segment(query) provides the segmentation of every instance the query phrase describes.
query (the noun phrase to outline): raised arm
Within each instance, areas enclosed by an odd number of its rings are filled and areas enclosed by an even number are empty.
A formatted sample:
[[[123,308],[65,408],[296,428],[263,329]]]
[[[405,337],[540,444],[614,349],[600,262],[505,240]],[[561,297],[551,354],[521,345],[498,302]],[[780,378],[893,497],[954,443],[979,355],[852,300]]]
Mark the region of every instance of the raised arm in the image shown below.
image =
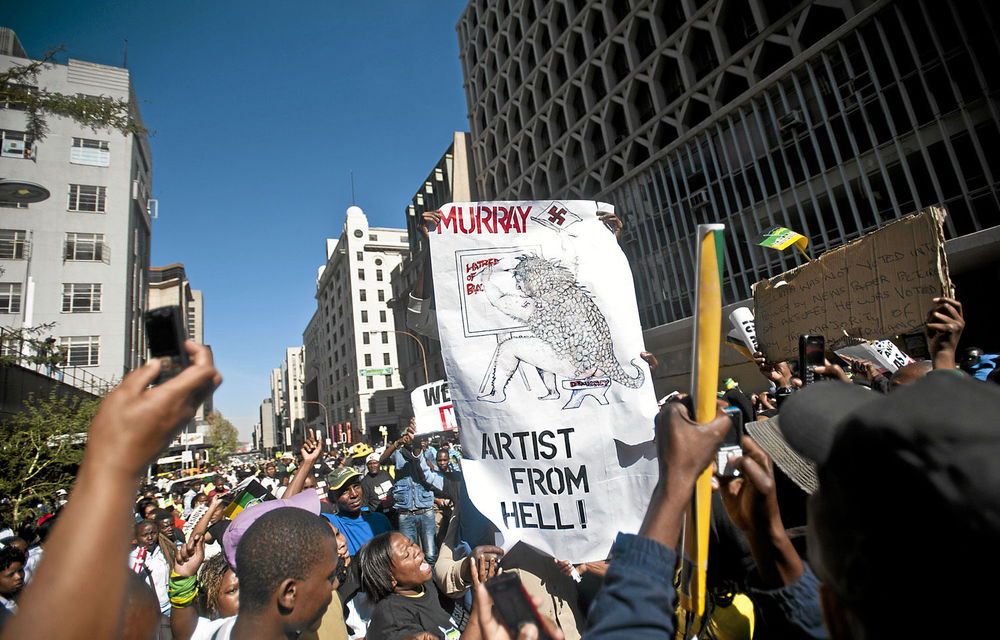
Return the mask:
[[[168,382],[147,389],[160,371],[159,361],[153,361],[130,373],[103,401],[90,427],[88,442],[73,491],[47,541],[46,552],[33,579],[19,601],[19,613],[7,622],[0,639],[40,638],[83,639],[117,637],[126,588],[126,571],[108,570],[127,558],[134,488],[140,473],[170,441],[175,433],[193,418],[195,410],[221,381],[208,348],[189,341],[184,344],[193,364]]]
[[[322,438],[314,438],[310,437],[303,444],[300,451],[302,463],[293,476],[282,497],[289,498],[301,492],[304,486],[305,481],[309,474],[313,473],[314,465],[316,461],[322,453]]]

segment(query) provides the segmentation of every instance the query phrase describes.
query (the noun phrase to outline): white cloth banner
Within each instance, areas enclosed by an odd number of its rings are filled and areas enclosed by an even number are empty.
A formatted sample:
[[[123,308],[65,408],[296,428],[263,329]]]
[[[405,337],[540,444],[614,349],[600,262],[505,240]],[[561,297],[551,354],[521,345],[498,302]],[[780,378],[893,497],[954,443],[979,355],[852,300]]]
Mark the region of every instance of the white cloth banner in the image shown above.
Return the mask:
[[[442,207],[442,222],[430,235],[435,297],[443,356],[463,445],[463,470],[471,498],[484,515],[500,529],[506,549],[520,540],[565,561],[580,562],[606,558],[618,531],[637,532],[657,476],[652,424],[657,408],[648,366],[640,357],[643,346],[631,270],[612,232],[598,219],[597,211],[614,211],[612,206],[591,201],[545,201],[537,202],[453,203]]]
[[[420,434],[457,430],[457,424],[454,417],[453,405],[449,393],[449,385],[447,380],[439,380],[418,387],[411,392],[411,405],[413,409],[416,429],[415,433]]]

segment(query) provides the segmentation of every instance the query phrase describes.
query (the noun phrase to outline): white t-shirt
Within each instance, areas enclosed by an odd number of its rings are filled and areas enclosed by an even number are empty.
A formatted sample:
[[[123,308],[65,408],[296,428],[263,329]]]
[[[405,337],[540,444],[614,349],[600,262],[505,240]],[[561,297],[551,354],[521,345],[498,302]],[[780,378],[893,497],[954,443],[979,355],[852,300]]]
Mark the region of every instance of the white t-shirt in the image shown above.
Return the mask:
[[[158,599],[161,613],[170,616],[171,606],[168,591],[168,585],[170,568],[159,547],[155,547],[154,551],[146,553],[145,566],[149,571],[155,593]],[[130,552],[128,559],[129,567],[134,566],[138,552],[138,546]],[[141,577],[146,578],[140,574]]]
[[[199,616],[196,627],[189,640],[230,640],[233,627],[238,616],[230,616],[232,617],[221,618],[210,620]]]

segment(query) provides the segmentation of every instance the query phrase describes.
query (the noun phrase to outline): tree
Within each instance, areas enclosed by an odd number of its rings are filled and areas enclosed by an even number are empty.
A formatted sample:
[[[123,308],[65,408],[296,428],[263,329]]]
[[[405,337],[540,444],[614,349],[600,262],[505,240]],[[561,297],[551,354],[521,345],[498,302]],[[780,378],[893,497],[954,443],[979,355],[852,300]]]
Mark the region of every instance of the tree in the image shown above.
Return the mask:
[[[53,391],[49,396],[29,397],[24,410],[8,417],[2,429],[4,433],[0,439],[0,521],[17,526],[37,517],[40,505],[55,503],[55,490],[69,488],[73,483],[77,467],[81,461],[90,422],[96,412],[99,401]]]
[[[26,64],[16,64],[0,72],[0,102],[5,102],[13,108],[25,110],[27,120],[25,133],[27,146],[43,139],[48,131],[46,116],[51,115],[66,117],[94,130],[109,128],[115,129],[124,134],[138,134],[147,133],[146,129],[132,117],[128,101],[107,96],[96,96],[81,94],[64,94],[37,87],[37,76],[45,68],[50,66],[57,53],[63,50],[63,45],[47,52],[41,60],[33,60]]]
[[[208,442],[211,446],[211,451],[215,460],[221,461],[236,451],[239,445],[237,429],[218,412],[213,412],[206,417],[206,421],[209,425],[207,436]]]

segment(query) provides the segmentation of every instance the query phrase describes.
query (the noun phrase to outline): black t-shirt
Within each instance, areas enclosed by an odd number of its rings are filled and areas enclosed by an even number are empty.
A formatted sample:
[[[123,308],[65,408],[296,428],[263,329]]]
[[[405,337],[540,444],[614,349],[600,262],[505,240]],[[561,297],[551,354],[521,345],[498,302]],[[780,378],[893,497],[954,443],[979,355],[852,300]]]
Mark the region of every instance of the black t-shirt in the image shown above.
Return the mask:
[[[380,469],[374,476],[366,473],[363,477],[360,483],[363,492],[362,499],[363,505],[368,507],[372,511],[380,511],[383,506],[383,498],[391,495],[393,480],[387,470]]]
[[[394,594],[388,596],[375,606],[367,633],[366,640],[398,640],[420,632],[428,632],[443,640],[458,640],[461,634],[456,623],[440,604],[437,590],[432,581],[423,584],[424,590],[422,595],[413,597]]]

